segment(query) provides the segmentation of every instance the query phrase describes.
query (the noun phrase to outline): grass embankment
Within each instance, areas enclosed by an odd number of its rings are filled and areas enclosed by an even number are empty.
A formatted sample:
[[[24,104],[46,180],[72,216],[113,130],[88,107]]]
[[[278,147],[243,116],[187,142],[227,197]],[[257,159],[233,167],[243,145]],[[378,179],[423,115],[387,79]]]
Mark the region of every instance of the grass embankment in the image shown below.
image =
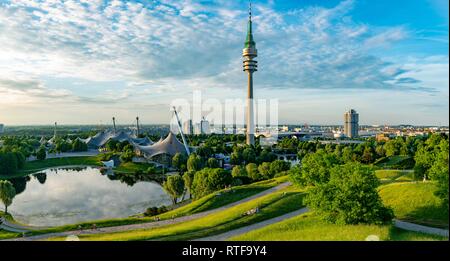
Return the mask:
[[[403,155],[396,155],[394,156],[393,156],[381,158],[374,163],[375,166],[385,169],[412,169],[414,166],[414,160],[411,156]]]
[[[435,227],[448,228],[448,208],[442,204],[440,199],[433,194],[437,188],[433,182],[410,182],[408,183],[397,183],[381,186],[379,189],[379,193],[385,205],[392,207],[396,218],[402,220]]]
[[[13,238],[20,236],[20,234],[18,233],[11,232],[0,229],[0,240],[4,239]],[[5,213],[2,211],[0,211],[0,218],[4,217],[9,220],[13,220],[12,219],[11,215],[7,214],[6,216]]]
[[[149,229],[134,230],[130,231],[100,234],[91,234],[79,235],[80,240],[111,241],[148,240],[189,240],[218,234],[255,223],[291,212],[303,207],[303,194],[300,190],[293,187],[287,188],[230,208],[226,210],[215,213],[193,220],[171,225]],[[257,207],[260,209],[259,213],[248,215],[242,215],[247,211]],[[59,238],[54,238],[51,240],[65,240],[61,237]]]
[[[286,176],[247,185],[233,187],[233,192],[226,192],[226,190],[217,191],[183,206],[159,215],[160,220],[170,219],[173,217],[180,217],[214,209],[235,202],[271,188],[288,180]],[[39,234],[59,232],[74,230],[81,228],[86,229],[90,229],[94,223],[98,228],[133,224],[149,222],[153,222],[157,216],[153,217],[133,217],[114,219],[96,220],[74,224],[66,225],[32,232],[32,234]]]
[[[413,181],[414,179],[414,174],[413,170],[400,170],[384,169],[382,170],[377,170],[376,169],[375,174],[380,181],[384,184],[386,183],[399,182],[404,182]]]
[[[114,170],[114,172],[130,173],[134,173],[137,171],[141,171],[145,172],[149,169],[148,168],[153,166],[152,164],[144,163],[137,163],[129,162],[128,162],[121,163],[121,164],[112,170]]]
[[[338,225],[325,222],[313,213],[308,213],[256,230],[232,238],[229,240],[247,241],[364,241],[368,236],[373,235],[378,236],[380,240],[420,241],[429,240],[448,240],[447,238],[402,230],[389,225]]]

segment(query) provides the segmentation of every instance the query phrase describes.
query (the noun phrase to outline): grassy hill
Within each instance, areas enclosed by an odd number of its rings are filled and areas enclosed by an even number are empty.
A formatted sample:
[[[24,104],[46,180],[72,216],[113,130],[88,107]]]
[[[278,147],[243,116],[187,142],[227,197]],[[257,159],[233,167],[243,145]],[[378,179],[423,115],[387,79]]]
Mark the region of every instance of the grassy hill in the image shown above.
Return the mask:
[[[411,156],[403,155],[396,155],[394,156],[386,157],[378,159],[374,164],[376,166],[385,169],[412,169],[414,166],[414,160]]]
[[[375,170],[375,174],[380,181],[384,184],[386,183],[399,182],[405,182],[412,181],[415,179],[414,172],[413,170],[399,170],[387,169],[384,169],[380,170]]]
[[[440,199],[433,194],[436,190],[435,184],[431,182],[409,182],[407,183],[395,183],[382,186],[379,189],[379,193],[384,203],[385,204],[393,208],[396,218],[407,221],[430,226],[448,228],[448,208],[442,205]]]
[[[364,241],[368,236],[375,235],[381,240],[423,241],[428,240],[447,240],[447,238],[429,235],[397,229],[391,225],[337,225],[325,222],[313,213],[307,213],[302,215],[241,235],[231,238],[231,240],[246,241]]]

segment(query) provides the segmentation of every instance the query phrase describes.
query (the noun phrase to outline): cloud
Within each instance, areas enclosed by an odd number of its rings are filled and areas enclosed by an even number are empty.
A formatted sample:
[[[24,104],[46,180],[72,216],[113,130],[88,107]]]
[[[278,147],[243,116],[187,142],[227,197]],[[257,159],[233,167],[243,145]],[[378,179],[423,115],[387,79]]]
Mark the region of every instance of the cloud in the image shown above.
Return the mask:
[[[241,63],[240,51],[245,33],[246,9],[237,4],[227,4],[222,6],[191,1],[159,1],[146,3],[117,1],[104,2],[98,1],[9,1],[0,7],[1,36],[0,67],[9,74],[31,74],[36,77],[49,76],[82,78],[92,81],[138,81],[159,80],[174,82],[180,79],[198,79],[213,77],[209,83],[214,86],[235,88],[240,87]],[[282,13],[275,10],[272,4],[257,4],[254,12],[255,36],[260,54],[261,87],[271,88],[394,88],[386,83],[390,76],[383,74],[383,69],[388,65],[379,58],[368,54],[371,48],[385,47],[408,36],[403,27],[388,28],[382,31],[351,21],[350,13],[354,5],[353,1],[344,1],[333,8],[311,7]]]
[[[170,98],[185,97],[193,89],[204,89],[220,95],[227,95],[243,89],[245,85],[241,53],[245,36],[247,16],[246,4],[239,1],[174,1],[170,0],[148,1],[93,1],[83,0],[25,1],[12,0],[0,2],[0,93],[10,95],[9,105],[19,101],[44,104],[49,100],[70,106],[99,104],[99,109],[108,105],[124,108],[146,108],[154,104],[170,103]],[[352,19],[355,1],[345,0],[333,7],[307,6],[298,9],[280,10],[276,1],[260,2],[254,5],[253,20],[259,67],[255,80],[258,90],[320,90],[324,92],[337,91],[368,91],[373,90],[418,92],[434,94],[438,91],[448,95],[448,91],[442,90],[448,87],[448,57],[414,57],[394,59],[383,54],[405,41],[427,36],[423,32],[412,30],[406,25],[376,26]],[[64,79],[56,85],[49,83],[49,78]]]

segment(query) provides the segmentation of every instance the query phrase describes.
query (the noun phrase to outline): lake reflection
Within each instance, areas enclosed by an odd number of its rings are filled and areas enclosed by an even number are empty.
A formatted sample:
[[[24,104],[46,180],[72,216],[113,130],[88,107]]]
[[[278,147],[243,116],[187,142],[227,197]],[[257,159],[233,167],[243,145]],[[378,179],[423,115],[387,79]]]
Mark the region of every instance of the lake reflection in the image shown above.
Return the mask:
[[[18,193],[8,210],[19,222],[37,226],[54,226],[98,219],[126,217],[134,214],[141,213],[147,208],[153,206],[170,205],[171,201],[169,196],[165,193],[160,185],[154,182],[142,181],[125,182],[118,179],[102,175],[98,169],[89,167],[80,169],[49,169],[37,174],[22,178],[12,180]],[[129,180],[130,176],[125,178]]]

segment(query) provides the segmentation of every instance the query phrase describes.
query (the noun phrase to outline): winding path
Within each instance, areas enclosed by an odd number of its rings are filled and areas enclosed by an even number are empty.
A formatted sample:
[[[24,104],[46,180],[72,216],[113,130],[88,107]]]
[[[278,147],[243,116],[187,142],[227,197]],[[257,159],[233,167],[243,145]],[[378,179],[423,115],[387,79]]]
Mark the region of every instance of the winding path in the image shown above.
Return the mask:
[[[412,223],[399,220],[394,220],[394,226],[399,228],[402,229],[411,231],[418,232],[435,235],[446,237],[449,237],[449,230],[447,229],[436,228],[427,226],[420,225]]]
[[[309,210],[305,207],[295,211],[270,219],[257,223],[236,229],[217,235],[201,238],[193,240],[194,241],[224,241],[232,237],[246,233],[272,224],[277,223],[296,216],[306,213]]]
[[[98,228],[99,229],[93,229],[75,230],[62,232],[50,233],[45,234],[26,237],[18,238],[7,239],[4,241],[24,241],[43,240],[54,237],[62,237],[71,235],[84,234],[93,234],[110,233],[126,231],[131,230],[146,229],[151,228],[167,225],[175,224],[196,219],[206,216],[210,214],[222,211],[252,200],[272,193],[282,189],[290,185],[290,182],[284,182],[272,188],[266,190],[254,195],[229,204],[218,208],[194,214],[190,215],[167,220],[158,221],[135,224],[118,226]],[[25,229],[27,227],[22,227]]]

